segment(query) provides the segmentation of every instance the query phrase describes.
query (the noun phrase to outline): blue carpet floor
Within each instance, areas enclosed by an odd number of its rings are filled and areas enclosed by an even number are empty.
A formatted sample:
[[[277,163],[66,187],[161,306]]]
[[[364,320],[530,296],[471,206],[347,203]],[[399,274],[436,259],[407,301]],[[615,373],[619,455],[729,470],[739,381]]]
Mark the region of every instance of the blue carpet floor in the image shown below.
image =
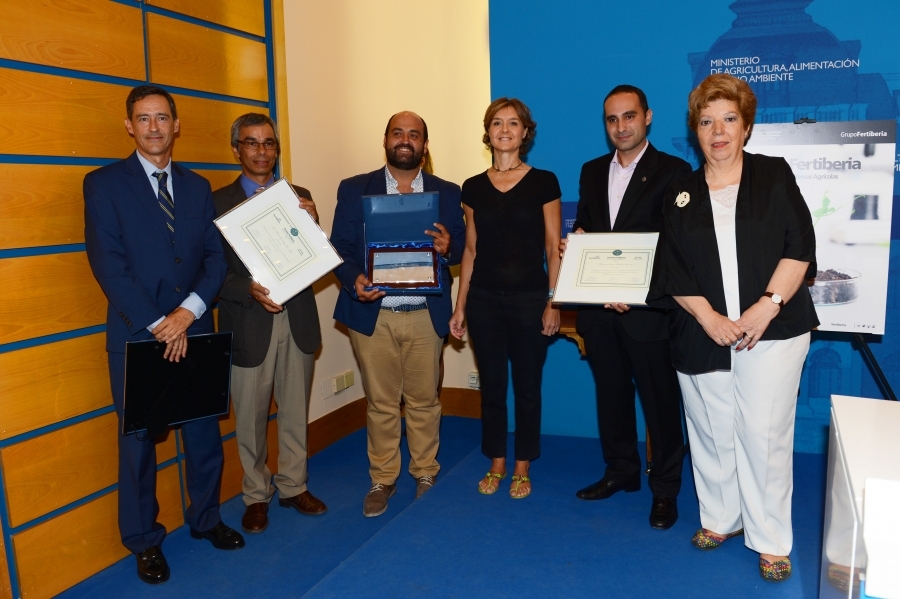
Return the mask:
[[[817,597],[825,478],[825,455],[796,454],[795,462],[793,578],[782,584],[765,583],[758,577],[757,556],[736,538],[714,552],[699,552],[688,543],[700,521],[688,460],[679,501],[680,519],[669,531],[652,530],[647,521],[652,496],[646,486],[638,493],[620,493],[604,501],[587,502],[576,499],[573,492],[602,476],[602,462],[597,439],[543,436],[541,458],[532,464],[533,495],[518,502],[501,493],[489,497],[478,494],[476,484],[490,463],[480,453],[480,421],[445,416],[442,424],[440,460],[443,469],[434,488],[414,503],[414,480],[404,473],[385,515],[375,518],[362,517],[362,499],[369,485],[364,430],[353,434],[310,459],[310,489],[330,506],[327,515],[309,518],[272,504],[269,529],[260,535],[246,535],[247,547],[237,552],[215,551],[208,542],[191,539],[185,527],[168,535],[164,548],[173,573],[169,582],[155,587],[143,584],[136,577],[133,557],[126,558],[60,595],[66,598],[217,596],[221,597],[278,596],[318,598],[369,597],[562,597],[691,598],[726,594],[728,599]],[[238,528],[244,505],[237,497],[221,507],[224,521]]]

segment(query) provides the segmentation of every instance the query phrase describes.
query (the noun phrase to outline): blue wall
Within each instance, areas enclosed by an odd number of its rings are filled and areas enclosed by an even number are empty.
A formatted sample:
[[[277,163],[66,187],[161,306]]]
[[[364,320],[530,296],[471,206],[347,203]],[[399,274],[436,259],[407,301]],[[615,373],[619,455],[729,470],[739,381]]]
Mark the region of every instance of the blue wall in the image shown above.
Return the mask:
[[[518,96],[530,106],[539,128],[529,163],[556,172],[561,182],[564,203],[578,201],[578,174],[583,163],[610,150],[602,120],[602,100],[611,87],[626,82],[645,89],[655,116],[649,137],[660,150],[683,156],[697,165],[686,123],[686,97],[696,82],[709,74],[709,59],[721,56],[761,56],[761,63],[790,61],[859,60],[858,68],[798,72],[791,82],[751,83],[760,100],[757,122],[781,122],[805,115],[821,121],[897,118],[900,84],[900,56],[896,42],[900,20],[900,3],[895,0],[737,0],[699,0],[689,3],[653,0],[631,5],[574,0],[562,5],[533,0],[490,0],[491,96]],[[878,386],[847,335],[816,332],[801,382],[795,445],[799,452],[825,452],[831,393],[883,397]],[[544,434],[597,436],[593,379],[574,343],[559,338],[551,346],[544,375]],[[898,316],[900,225],[893,226],[886,335],[869,340],[873,350],[888,378],[900,389],[900,320]],[[900,187],[895,174],[895,206]]]

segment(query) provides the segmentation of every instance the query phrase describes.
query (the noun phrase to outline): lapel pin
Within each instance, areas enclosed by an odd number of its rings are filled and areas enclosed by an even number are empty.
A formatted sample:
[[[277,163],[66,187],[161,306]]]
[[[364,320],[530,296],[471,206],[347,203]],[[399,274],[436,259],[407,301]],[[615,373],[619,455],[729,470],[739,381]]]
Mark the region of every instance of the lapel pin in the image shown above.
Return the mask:
[[[642,182],[646,182],[647,179],[645,175],[643,178],[642,176]]]
[[[688,204],[690,200],[690,195],[686,191],[680,193],[675,200],[675,204],[680,208],[682,208]]]

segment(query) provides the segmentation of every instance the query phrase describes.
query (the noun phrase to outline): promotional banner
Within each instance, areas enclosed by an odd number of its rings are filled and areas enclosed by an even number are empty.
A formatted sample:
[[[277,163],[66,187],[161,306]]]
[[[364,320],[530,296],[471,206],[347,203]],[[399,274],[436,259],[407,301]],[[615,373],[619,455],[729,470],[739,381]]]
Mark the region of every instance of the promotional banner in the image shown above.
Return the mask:
[[[746,148],[748,152],[784,157],[791,167],[812,215],[816,236],[818,268],[814,285],[809,287],[821,324],[818,330],[884,334],[887,300],[893,192],[896,120],[756,125]]]
[[[539,0],[490,0],[490,15],[516,15],[515,28],[504,19],[490,19],[491,97],[518,97],[528,105],[538,125],[534,145],[527,157],[529,164],[557,173],[562,191],[564,235],[574,221],[582,164],[614,150],[609,141],[603,111],[604,97],[618,84],[632,84],[644,90],[653,116],[647,137],[658,150],[683,158],[697,169],[704,160],[688,122],[688,95],[708,74],[727,73],[747,81],[758,101],[750,152],[784,156],[790,161],[814,218],[818,245],[819,285],[812,288],[822,329],[814,333],[800,383],[795,434],[796,451],[825,452],[832,394],[882,398],[882,391],[852,340],[852,333],[868,333],[870,347],[896,391],[900,379],[900,225],[891,228],[892,204],[900,202],[900,158],[892,147],[900,110],[900,53],[896,52],[900,5],[896,0],[857,0],[850,4],[837,0],[701,0],[678,6],[662,0],[648,0],[628,26],[610,26],[608,5],[590,0],[571,0],[562,7]],[[569,343],[555,342],[549,349],[545,373],[543,428],[549,434],[596,436],[595,382],[587,365]],[[794,139],[790,130],[816,136],[836,124],[837,138]],[[780,132],[778,142],[765,134],[769,126]]]

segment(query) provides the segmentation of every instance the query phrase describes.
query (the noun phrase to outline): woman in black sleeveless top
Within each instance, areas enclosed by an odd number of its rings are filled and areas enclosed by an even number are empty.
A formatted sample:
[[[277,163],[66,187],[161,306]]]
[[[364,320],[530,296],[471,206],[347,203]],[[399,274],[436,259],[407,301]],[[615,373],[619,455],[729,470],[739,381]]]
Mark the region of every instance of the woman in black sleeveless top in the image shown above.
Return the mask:
[[[462,199],[466,220],[466,245],[461,265],[460,284],[456,308],[450,322],[451,334],[460,339],[466,331],[462,321],[467,320],[480,375],[482,403],[482,452],[493,461],[489,471],[479,483],[479,492],[493,495],[506,473],[508,372],[511,365],[515,403],[515,466],[509,496],[518,499],[530,495],[529,465],[540,454],[541,390],[542,371],[547,352],[548,338],[559,330],[560,312],[549,303],[549,281],[556,281],[560,261],[558,251],[561,223],[561,192],[555,174],[529,166],[523,161],[537,129],[525,104],[516,99],[501,98],[490,104],[485,114],[483,143],[493,152],[492,168],[467,180],[462,186]]]

